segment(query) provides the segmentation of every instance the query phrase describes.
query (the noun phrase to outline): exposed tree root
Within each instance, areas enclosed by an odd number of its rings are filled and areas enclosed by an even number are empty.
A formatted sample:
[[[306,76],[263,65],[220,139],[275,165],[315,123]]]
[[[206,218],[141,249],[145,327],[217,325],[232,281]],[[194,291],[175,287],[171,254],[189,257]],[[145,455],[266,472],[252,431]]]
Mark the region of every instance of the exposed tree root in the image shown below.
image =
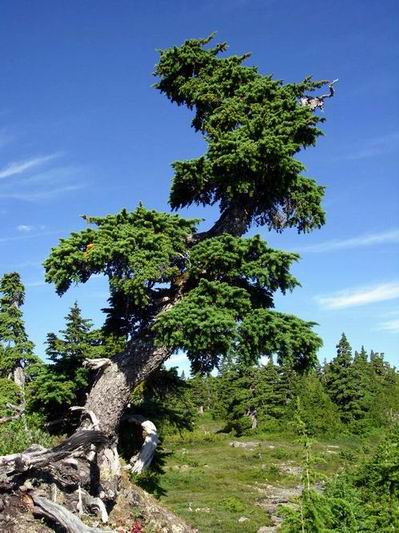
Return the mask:
[[[136,516],[139,524],[147,524],[153,531],[168,533],[188,533],[193,531],[190,527],[172,513],[164,509],[149,495],[137,487],[131,484],[126,475],[122,476],[123,482],[121,487],[121,475],[119,459],[115,444],[111,443],[102,432],[95,430],[84,430],[80,429],[62,443],[50,449],[35,445],[21,453],[0,457],[0,531],[10,533],[26,532],[41,533],[52,530],[70,533],[97,533],[130,531]],[[135,422],[140,424],[151,433],[153,424],[145,419],[139,421],[136,417]],[[143,467],[156,448],[151,445],[151,454],[146,453],[138,460]],[[92,527],[84,523],[80,517],[97,521]],[[32,520],[32,516],[46,519],[46,524]],[[108,530],[98,527],[101,522],[107,524]],[[154,434],[151,439],[152,444],[159,438]],[[91,419],[92,425],[96,425],[96,415]],[[114,511],[110,514],[118,498],[118,503]]]

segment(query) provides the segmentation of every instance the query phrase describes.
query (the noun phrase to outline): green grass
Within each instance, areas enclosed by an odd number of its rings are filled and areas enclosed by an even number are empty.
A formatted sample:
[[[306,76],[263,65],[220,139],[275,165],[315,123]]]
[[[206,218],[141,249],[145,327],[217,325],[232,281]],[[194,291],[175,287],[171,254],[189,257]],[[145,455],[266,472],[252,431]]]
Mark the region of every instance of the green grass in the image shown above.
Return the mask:
[[[222,426],[204,415],[199,426],[195,431],[167,437],[163,444],[164,450],[168,452],[160,485],[165,493],[160,500],[202,533],[214,532],[233,533],[239,532],[248,533],[256,532],[259,528],[270,524],[269,515],[256,503],[264,498],[262,494],[262,486],[271,485],[281,487],[292,487],[300,484],[300,477],[280,471],[285,465],[296,466],[300,464],[303,451],[295,436],[272,434],[258,434],[239,438],[220,432]],[[359,453],[361,446],[360,440],[344,439],[314,444],[314,454],[321,459],[316,465],[316,469],[320,474],[320,479],[331,476],[341,468],[345,468],[353,454]],[[259,441],[259,445],[254,449],[233,448],[228,445],[231,440],[246,441]],[[239,517],[245,517],[250,520],[238,523]]]

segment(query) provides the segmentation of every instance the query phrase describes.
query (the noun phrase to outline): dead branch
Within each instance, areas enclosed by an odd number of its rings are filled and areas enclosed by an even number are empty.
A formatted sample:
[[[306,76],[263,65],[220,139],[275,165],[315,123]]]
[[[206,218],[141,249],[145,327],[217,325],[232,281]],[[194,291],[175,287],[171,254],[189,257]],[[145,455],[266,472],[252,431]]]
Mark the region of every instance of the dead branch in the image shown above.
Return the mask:
[[[78,450],[88,448],[92,443],[96,446],[102,446],[108,444],[108,440],[102,432],[90,430],[79,430],[61,444],[49,449],[40,449],[28,450],[20,454],[16,454],[0,457],[0,467],[8,467],[8,474],[15,472],[23,472],[33,467],[45,466],[69,457],[74,452]]]
[[[105,530],[87,526],[75,515],[64,507],[43,497],[32,494],[31,497],[35,505],[33,512],[37,515],[46,517],[65,529],[69,533],[105,533]],[[109,533],[112,530],[108,530]]]
[[[324,100],[328,98],[332,98],[335,94],[335,90],[334,85],[339,79],[335,79],[335,80],[328,83],[329,92],[318,96],[313,96],[305,95],[300,99],[303,106],[307,106],[313,111],[318,108],[324,111]]]
[[[97,370],[101,368],[105,368],[111,364],[111,359],[107,358],[95,358],[93,359],[87,359],[83,362],[83,366],[85,366],[85,367],[93,370]]]
[[[6,416],[4,417],[0,417],[0,424],[13,420],[15,420],[19,418],[24,414],[25,410],[25,406],[24,402],[22,405],[17,406],[7,402],[6,406],[11,410],[15,411],[17,412],[13,415]]]
[[[107,523],[109,518],[107,510],[105,505],[103,501],[98,497],[94,497],[85,490],[81,488],[81,495],[82,501],[87,509],[92,512],[96,512],[100,514],[102,522]]]

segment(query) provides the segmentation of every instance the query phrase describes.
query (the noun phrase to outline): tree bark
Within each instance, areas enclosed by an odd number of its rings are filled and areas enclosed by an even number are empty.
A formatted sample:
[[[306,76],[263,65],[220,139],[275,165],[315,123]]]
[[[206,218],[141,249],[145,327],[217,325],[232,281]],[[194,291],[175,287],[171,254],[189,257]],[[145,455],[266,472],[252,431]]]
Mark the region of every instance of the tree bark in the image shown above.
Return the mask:
[[[132,390],[143,381],[171,355],[171,350],[164,347],[155,347],[152,338],[146,337],[132,340],[125,351],[117,355],[108,366],[99,370],[99,374],[90,392],[84,410],[94,412],[99,422],[99,429],[115,442],[116,436],[123,413],[130,400]]]

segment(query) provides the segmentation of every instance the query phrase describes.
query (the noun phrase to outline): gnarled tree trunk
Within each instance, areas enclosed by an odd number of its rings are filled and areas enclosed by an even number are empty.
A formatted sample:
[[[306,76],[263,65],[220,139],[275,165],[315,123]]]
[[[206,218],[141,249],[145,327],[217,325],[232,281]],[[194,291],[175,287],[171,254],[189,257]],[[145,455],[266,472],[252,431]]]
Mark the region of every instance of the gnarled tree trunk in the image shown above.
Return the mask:
[[[105,433],[114,442],[123,413],[130,400],[132,390],[143,381],[171,355],[171,351],[164,347],[155,347],[151,337],[132,339],[125,351],[119,354],[103,369],[98,370],[98,376],[89,394],[85,407],[87,411],[92,411],[97,416],[99,423],[99,429]]]

